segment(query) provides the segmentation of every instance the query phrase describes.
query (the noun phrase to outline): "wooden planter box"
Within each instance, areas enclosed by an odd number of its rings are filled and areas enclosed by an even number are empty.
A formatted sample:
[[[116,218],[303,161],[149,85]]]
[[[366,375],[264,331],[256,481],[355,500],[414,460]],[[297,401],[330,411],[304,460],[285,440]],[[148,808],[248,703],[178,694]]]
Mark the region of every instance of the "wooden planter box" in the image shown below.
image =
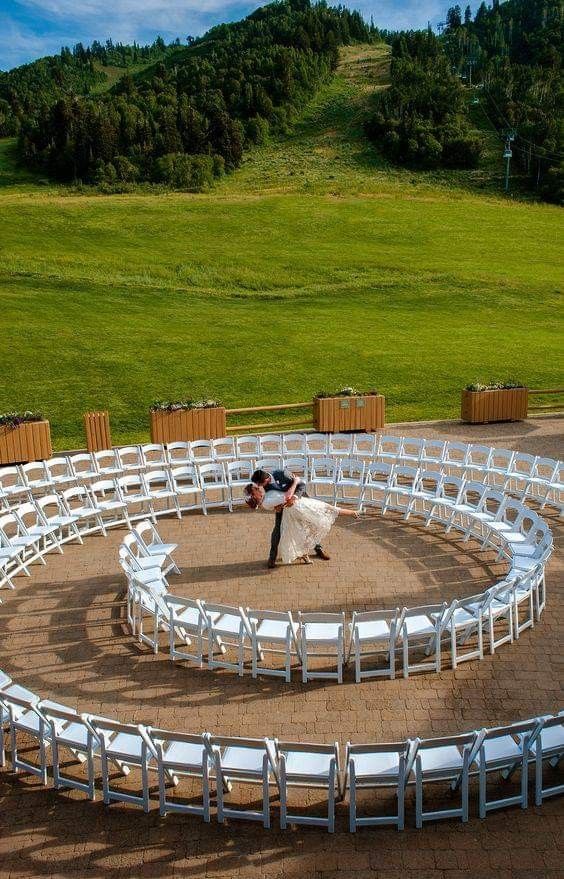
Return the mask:
[[[83,418],[86,437],[87,448],[89,452],[94,452],[112,448],[111,435],[108,411],[90,412],[84,414]]]
[[[385,421],[385,398],[381,395],[366,395],[368,396],[353,397],[314,398],[314,422],[316,431],[323,432],[364,431],[371,432],[384,427]]]
[[[222,407],[214,408],[172,411],[150,411],[152,442],[166,444],[170,442],[220,438],[226,436],[226,410]]]
[[[523,420],[527,417],[528,403],[528,388],[523,388],[476,391],[463,390],[462,394],[461,409],[461,419],[467,423],[482,423]]]
[[[0,426],[0,464],[26,463],[31,461],[49,459],[52,455],[52,447],[49,421],[25,422],[15,427]]]

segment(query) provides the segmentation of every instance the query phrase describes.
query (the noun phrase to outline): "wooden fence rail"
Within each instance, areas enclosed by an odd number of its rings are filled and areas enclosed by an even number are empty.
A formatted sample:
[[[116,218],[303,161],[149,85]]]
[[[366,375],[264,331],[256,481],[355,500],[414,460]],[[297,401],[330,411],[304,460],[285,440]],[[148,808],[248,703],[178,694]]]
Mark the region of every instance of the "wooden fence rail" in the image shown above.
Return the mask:
[[[529,389],[529,402],[528,409],[530,413],[541,412],[555,412],[564,410],[564,388],[550,388],[548,389]],[[557,400],[550,400],[544,404],[536,401],[532,402],[531,399],[532,396],[544,396],[557,397],[562,398]]]

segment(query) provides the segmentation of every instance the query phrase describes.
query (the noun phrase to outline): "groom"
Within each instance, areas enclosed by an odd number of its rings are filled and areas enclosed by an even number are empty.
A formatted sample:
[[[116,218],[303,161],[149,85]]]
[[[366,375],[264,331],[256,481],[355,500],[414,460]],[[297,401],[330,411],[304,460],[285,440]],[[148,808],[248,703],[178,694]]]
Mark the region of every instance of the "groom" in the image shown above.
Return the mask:
[[[275,568],[281,536],[281,527],[284,507],[292,505],[296,499],[304,495],[306,490],[306,483],[285,470],[274,470],[271,474],[266,471],[258,469],[252,474],[251,481],[256,485],[262,487],[265,492],[272,490],[282,492],[285,496],[285,502],[276,508],[275,523],[272,533],[268,569]],[[316,557],[329,561],[330,557],[323,549],[319,543],[315,548]]]

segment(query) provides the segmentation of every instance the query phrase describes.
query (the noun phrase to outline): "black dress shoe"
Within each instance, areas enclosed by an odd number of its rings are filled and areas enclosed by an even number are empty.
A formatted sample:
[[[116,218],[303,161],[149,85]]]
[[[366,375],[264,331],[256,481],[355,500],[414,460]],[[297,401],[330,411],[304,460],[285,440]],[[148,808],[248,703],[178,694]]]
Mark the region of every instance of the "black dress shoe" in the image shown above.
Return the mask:
[[[322,547],[318,547],[315,549],[316,557],[327,561],[330,560],[330,556],[324,551]]]
[[[269,559],[267,565],[268,568],[270,569],[274,569],[276,566],[276,561],[271,559]]]

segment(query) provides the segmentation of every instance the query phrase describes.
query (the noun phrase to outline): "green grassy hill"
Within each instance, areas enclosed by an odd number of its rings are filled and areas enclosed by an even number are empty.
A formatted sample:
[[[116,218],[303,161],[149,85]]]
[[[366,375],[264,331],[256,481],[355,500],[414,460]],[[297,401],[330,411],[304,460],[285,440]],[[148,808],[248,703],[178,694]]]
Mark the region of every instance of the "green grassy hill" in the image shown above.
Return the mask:
[[[37,407],[50,417],[59,448],[82,444],[81,413],[90,407],[110,409],[116,442],[147,437],[147,408],[152,399],[211,394],[233,406],[309,399],[316,390],[350,385],[378,388],[387,395],[389,420],[457,416],[460,388],[473,379],[512,376],[539,387],[561,383],[562,297],[561,210],[547,205],[512,202],[504,198],[470,191],[465,177],[416,175],[388,167],[361,135],[362,108],[386,82],[386,59],[383,47],[358,47],[344,51],[339,75],[324,87],[288,136],[250,153],[242,168],[209,194],[132,194],[107,197],[40,185],[14,167],[10,143],[0,148],[0,333],[0,369],[9,379],[0,384],[0,410]]]

